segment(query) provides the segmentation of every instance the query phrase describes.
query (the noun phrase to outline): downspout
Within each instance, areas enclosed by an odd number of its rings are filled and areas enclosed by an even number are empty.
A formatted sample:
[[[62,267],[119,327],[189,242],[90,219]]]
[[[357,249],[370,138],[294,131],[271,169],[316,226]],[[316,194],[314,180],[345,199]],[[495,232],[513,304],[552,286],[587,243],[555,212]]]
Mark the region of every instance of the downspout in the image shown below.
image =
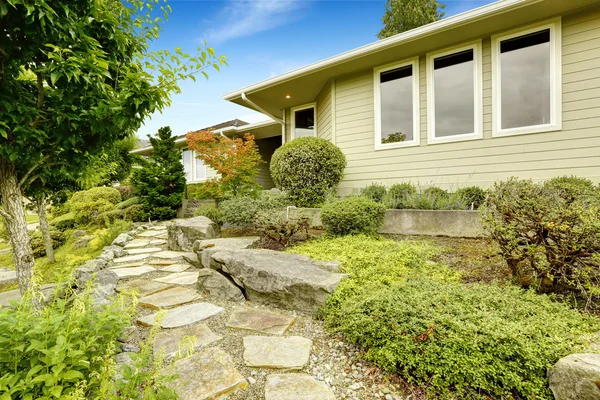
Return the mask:
[[[268,112],[249,99],[246,95],[245,92],[241,92],[241,97],[245,102],[251,106],[256,110],[268,116],[277,122],[282,126],[282,144],[286,143],[285,142],[285,111],[284,109],[283,115],[283,119],[277,117]]]

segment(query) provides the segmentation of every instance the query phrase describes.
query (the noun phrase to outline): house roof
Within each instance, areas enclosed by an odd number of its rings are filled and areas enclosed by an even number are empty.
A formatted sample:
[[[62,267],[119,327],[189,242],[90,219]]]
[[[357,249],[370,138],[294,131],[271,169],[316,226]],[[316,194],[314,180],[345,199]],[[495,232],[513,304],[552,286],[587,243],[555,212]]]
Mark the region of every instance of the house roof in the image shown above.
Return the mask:
[[[423,54],[437,49],[487,36],[558,15],[564,15],[583,8],[599,4],[598,0],[502,0],[396,35],[340,54],[289,72],[230,92],[222,96],[226,100],[260,111],[256,106],[277,117],[282,116],[282,110],[314,101],[320,91],[329,80],[337,77],[371,69],[378,66]],[[246,102],[241,94],[245,94],[252,103]]]

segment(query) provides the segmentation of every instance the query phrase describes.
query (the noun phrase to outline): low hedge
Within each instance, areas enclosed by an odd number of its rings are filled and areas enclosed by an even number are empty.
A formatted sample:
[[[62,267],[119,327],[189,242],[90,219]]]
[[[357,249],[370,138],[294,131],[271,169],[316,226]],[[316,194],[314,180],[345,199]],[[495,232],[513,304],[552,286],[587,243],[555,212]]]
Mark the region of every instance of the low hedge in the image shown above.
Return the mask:
[[[254,223],[257,215],[260,211],[269,211],[284,210],[290,204],[288,199],[285,195],[277,194],[263,193],[257,198],[246,196],[235,197],[221,202],[218,207],[222,213],[222,218],[224,222],[234,226],[247,226]]]
[[[327,203],[323,206],[321,213],[321,218],[325,231],[330,234],[337,235],[341,235],[367,233],[376,233],[383,225],[386,209],[384,205],[365,197],[351,197],[339,201],[335,201]]]
[[[65,231],[65,230],[74,228],[76,224],[74,212],[69,212],[59,216],[50,221],[50,224],[56,228],[61,231]]]

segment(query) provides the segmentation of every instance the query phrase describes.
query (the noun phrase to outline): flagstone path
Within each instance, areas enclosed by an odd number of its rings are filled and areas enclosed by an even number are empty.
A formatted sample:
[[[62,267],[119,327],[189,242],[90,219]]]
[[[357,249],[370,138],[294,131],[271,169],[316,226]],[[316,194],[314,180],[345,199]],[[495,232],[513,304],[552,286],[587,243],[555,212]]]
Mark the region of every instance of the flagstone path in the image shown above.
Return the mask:
[[[403,393],[399,382],[392,382],[375,367],[360,359],[360,351],[344,342],[341,338],[326,333],[321,322],[306,314],[246,302],[242,303],[217,299],[199,290],[197,283],[199,272],[195,253],[167,250],[165,223],[146,229],[125,245],[125,255],[114,259],[111,268],[119,277],[118,292],[135,291],[138,297],[138,309],[135,325],[129,328],[122,339],[124,352],[139,351],[139,343],[147,338],[149,327],[158,323],[162,329],[155,338],[154,348],[156,353],[161,352],[167,362],[172,364],[179,378],[175,385],[181,400],[225,399],[238,400],[329,400],[340,399],[363,400],[403,400],[411,398]],[[129,353],[122,353],[120,359],[126,363]]]

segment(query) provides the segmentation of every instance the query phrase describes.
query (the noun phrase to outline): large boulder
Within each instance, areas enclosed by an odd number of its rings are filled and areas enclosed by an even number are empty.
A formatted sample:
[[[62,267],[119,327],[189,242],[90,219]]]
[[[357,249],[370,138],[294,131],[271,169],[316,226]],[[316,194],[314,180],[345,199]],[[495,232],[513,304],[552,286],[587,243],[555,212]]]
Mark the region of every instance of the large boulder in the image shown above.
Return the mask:
[[[327,271],[320,268],[315,261],[305,256],[260,249],[247,249],[215,252],[212,256],[211,267],[231,277],[237,285],[243,288],[247,299],[256,302],[275,305],[285,308],[309,312],[313,312],[324,303],[327,297],[335,290],[339,283],[346,275]]]
[[[229,238],[209,239],[196,241],[193,246],[193,251],[198,255],[198,259],[200,260],[203,267],[208,268],[210,267],[211,255],[219,251],[228,250],[238,250],[250,248],[257,244],[260,238],[257,236],[249,236],[247,237]]]
[[[186,219],[176,220],[167,225],[168,237],[168,245],[170,250],[181,251],[191,251],[195,242],[198,240],[216,238],[220,232],[219,226],[208,218],[203,216]]]
[[[595,400],[600,399],[600,354],[572,354],[559,360],[553,368],[549,371],[548,375],[551,389],[556,400]]]
[[[246,300],[240,288],[234,284],[231,280],[215,270],[208,268],[204,268],[199,270],[198,283],[198,289],[202,291],[207,291],[211,295],[217,299],[240,302]]]

